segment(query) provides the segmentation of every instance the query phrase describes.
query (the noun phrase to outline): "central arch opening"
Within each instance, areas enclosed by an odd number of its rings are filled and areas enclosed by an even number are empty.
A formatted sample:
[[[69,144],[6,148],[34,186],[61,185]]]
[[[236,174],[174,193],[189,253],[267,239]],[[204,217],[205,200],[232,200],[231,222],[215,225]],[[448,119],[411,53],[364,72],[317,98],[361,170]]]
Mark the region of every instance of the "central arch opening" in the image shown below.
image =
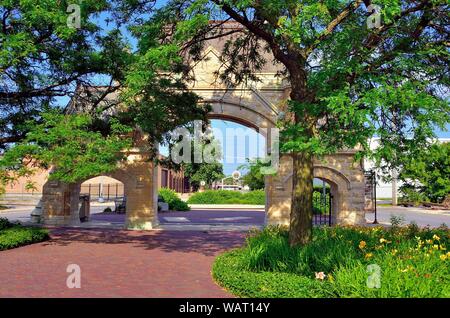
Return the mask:
[[[263,226],[265,222],[265,215],[266,205],[264,175],[255,173],[255,164],[262,162],[266,155],[266,137],[259,133],[256,127],[243,119],[228,115],[212,114],[207,131],[210,141],[220,148],[220,156],[216,162],[191,163],[183,166],[183,173],[189,185],[189,192],[176,194],[191,207],[191,211],[158,211],[160,227],[171,229],[184,229],[191,227],[222,229],[226,230],[239,229],[246,230],[250,228]],[[165,157],[169,157],[170,153],[168,148],[160,146],[160,153]]]
[[[80,221],[85,222],[89,221],[98,226],[107,226],[119,228],[123,228],[125,224],[126,212],[126,193],[124,183],[110,176],[97,176],[83,182],[80,186]],[[89,204],[89,213],[85,208],[86,204]]]

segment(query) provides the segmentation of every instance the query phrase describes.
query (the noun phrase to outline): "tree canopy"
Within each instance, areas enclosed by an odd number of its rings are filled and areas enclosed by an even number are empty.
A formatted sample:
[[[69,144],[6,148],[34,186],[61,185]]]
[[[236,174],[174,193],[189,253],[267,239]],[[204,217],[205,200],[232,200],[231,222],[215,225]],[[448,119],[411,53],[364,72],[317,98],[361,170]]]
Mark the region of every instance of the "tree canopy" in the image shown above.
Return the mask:
[[[417,154],[409,159],[400,171],[398,178],[403,182],[400,190],[407,199],[420,199],[423,201],[428,201],[440,203],[450,194],[450,143],[434,143],[427,151]]]
[[[124,159],[124,151],[132,146],[131,129],[115,120],[111,120],[109,132],[107,135],[97,129],[91,117],[85,114],[67,115],[53,111],[42,114],[42,123],[30,126],[30,130],[24,140],[8,151],[0,159],[0,170],[8,170],[4,181],[13,180],[18,176],[30,176],[38,169],[48,169],[53,168],[49,177],[50,180],[58,180],[70,183],[74,183],[85,180],[98,175],[111,172],[117,169],[117,163]]]
[[[108,92],[115,91],[112,81],[122,81],[130,55],[126,51],[126,44],[116,29],[105,33],[92,18],[109,8],[108,1],[97,1],[89,0],[79,1],[80,9],[80,28],[69,26],[70,18],[68,11],[69,5],[77,1],[63,1],[41,0],[38,5],[34,0],[1,0],[0,6],[0,149],[12,143],[22,140],[28,130],[28,124],[32,119],[39,120],[39,113],[50,107],[61,106],[56,99],[72,96],[77,85],[91,86],[97,84],[96,77],[103,75],[108,78]]]

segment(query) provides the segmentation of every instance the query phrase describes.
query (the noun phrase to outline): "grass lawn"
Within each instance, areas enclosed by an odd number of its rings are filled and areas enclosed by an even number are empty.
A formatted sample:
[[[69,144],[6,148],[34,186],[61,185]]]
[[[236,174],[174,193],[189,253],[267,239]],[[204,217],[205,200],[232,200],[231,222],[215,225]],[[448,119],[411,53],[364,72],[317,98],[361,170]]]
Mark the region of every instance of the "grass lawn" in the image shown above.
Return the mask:
[[[44,229],[33,227],[26,227],[16,224],[10,223],[6,218],[0,218],[0,251],[14,248],[30,244],[47,240],[49,237],[48,231]]]
[[[286,229],[270,227],[262,231],[254,231],[249,234],[244,247],[227,252],[218,257],[213,266],[213,277],[222,286],[237,296],[248,297],[379,297],[387,298],[398,297],[450,297],[450,254],[447,249],[450,238],[449,228],[429,229],[420,229],[414,225],[406,227],[394,227],[390,229],[361,227],[314,228],[314,241],[305,247],[291,248],[288,243],[288,233]]]
[[[188,200],[188,204],[240,204],[261,205],[265,204],[265,190],[256,190],[243,193],[238,191],[216,190],[205,190],[207,191],[194,193]]]

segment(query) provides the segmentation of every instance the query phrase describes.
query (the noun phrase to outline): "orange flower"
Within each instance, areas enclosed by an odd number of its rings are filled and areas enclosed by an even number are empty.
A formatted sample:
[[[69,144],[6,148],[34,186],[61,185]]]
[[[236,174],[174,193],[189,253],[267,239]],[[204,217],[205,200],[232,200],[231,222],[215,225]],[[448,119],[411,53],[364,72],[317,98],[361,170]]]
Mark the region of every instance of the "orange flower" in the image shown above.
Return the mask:
[[[361,241],[359,244],[359,248],[362,249],[364,249],[366,246],[367,245],[365,241]]]

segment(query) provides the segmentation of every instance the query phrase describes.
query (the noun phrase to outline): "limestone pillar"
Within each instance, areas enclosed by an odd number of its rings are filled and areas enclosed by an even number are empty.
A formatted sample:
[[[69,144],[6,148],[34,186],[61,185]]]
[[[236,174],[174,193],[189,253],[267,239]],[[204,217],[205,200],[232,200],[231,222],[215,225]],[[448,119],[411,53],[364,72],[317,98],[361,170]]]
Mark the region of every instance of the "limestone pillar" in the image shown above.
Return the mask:
[[[80,224],[79,211],[79,205],[80,183],[75,183],[69,184],[58,181],[48,180],[43,188],[42,205],[42,218],[44,224],[57,225],[76,225]]]
[[[131,165],[123,172],[127,174],[126,179],[123,179],[125,190],[125,194],[127,199],[126,206],[126,221],[125,226],[127,229],[138,230],[149,230],[158,226],[157,203],[158,199],[157,178],[157,169],[154,164],[155,163],[143,161]]]

